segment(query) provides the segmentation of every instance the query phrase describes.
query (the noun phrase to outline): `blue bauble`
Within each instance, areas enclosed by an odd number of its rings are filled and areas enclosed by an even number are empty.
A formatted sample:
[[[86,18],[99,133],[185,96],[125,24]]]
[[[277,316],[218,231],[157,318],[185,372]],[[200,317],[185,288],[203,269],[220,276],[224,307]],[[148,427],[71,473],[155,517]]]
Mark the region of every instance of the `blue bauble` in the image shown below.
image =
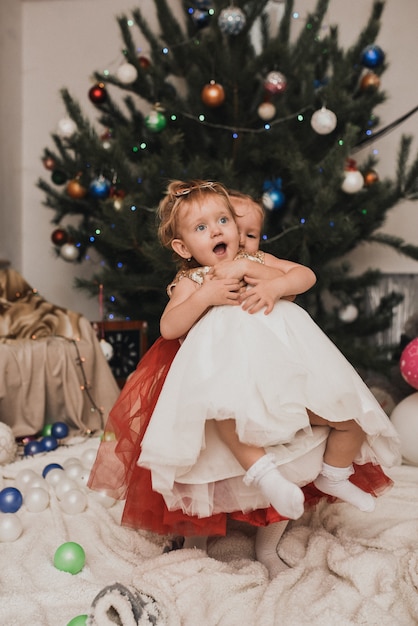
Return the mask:
[[[41,441],[42,451],[48,452],[54,450],[58,447],[58,442],[56,438],[52,436],[45,436],[47,437],[43,437]]]
[[[7,487],[0,491],[0,511],[3,513],[16,513],[20,508],[23,502],[23,498],[21,492],[17,489],[13,487]]]
[[[24,454],[27,456],[32,456],[36,454],[40,453],[44,451],[43,447],[40,441],[36,440],[32,440],[27,443],[24,447]]]
[[[68,436],[69,430],[68,425],[63,422],[57,422],[52,425],[51,432],[50,434],[57,439],[62,439]]]
[[[262,198],[262,202],[265,209],[273,211],[282,208],[285,202],[285,197],[282,191],[276,188],[273,188],[263,193]]]
[[[361,55],[361,61],[362,65],[368,68],[375,68],[381,65],[384,61],[385,55],[382,49],[378,46],[373,44],[374,45],[369,45],[364,48]]]
[[[90,183],[89,188],[89,192],[90,196],[99,199],[104,199],[108,197],[111,189],[111,184],[109,180],[102,176],[95,179]]]
[[[44,479],[49,472],[50,471],[54,469],[59,469],[63,470],[64,469],[63,466],[57,463],[52,463],[45,466],[42,472],[42,476]]]

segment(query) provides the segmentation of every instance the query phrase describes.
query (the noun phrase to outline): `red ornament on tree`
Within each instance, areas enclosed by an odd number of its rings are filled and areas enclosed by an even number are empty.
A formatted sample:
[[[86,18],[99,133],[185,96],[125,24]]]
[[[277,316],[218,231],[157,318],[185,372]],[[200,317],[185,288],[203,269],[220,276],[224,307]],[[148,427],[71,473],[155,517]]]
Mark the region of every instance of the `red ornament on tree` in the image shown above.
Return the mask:
[[[81,185],[79,180],[76,178],[69,181],[66,186],[66,191],[69,196],[74,199],[81,199],[85,197],[87,193],[87,189]]]
[[[51,237],[52,242],[57,246],[60,246],[68,242],[68,234],[64,229],[58,228],[52,232]]]
[[[91,87],[88,93],[89,98],[93,104],[98,105],[102,104],[106,101],[107,97],[107,92],[104,83],[98,83]]]
[[[45,168],[46,169],[51,171],[55,169],[56,168],[56,164],[55,160],[51,157],[45,157],[43,160],[43,164]]]
[[[379,177],[376,171],[372,170],[370,170],[364,174],[364,186],[368,187],[378,182],[379,178]]]
[[[360,82],[360,89],[363,91],[375,91],[379,88],[380,84],[380,79],[378,75],[373,72],[367,72],[362,78]]]
[[[201,94],[201,98],[204,104],[209,107],[218,107],[224,102],[225,98],[225,94],[223,86],[219,84],[213,80],[209,82],[211,83],[205,85],[202,90]]]
[[[139,56],[138,59],[139,64],[141,68],[145,70],[149,68],[150,64],[151,64],[149,59],[148,58],[143,56]]]

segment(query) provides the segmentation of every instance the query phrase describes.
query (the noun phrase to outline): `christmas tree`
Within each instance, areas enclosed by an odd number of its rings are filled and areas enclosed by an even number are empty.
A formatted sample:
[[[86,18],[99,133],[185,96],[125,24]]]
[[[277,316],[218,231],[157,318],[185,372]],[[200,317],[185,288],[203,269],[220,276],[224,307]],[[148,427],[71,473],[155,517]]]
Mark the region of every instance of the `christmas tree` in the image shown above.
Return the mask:
[[[357,165],[355,152],[375,135],[380,122],[374,109],[387,98],[379,83],[386,66],[385,53],[376,43],[385,2],[373,2],[368,21],[348,51],[338,46],[338,26],[322,27],[329,0],[319,0],[297,36],[293,32],[293,0],[287,0],[278,26],[274,29],[268,19],[267,0],[197,0],[179,3],[155,0],[159,29],[154,33],[140,8],[117,18],[122,40],[120,63],[114,72],[96,72],[88,96],[97,108],[97,118],[91,123],[65,87],[61,93],[68,113],[53,136],[54,149],[45,148],[42,162],[51,173],[52,182],[42,179],[37,183],[45,193],[45,204],[54,211],[52,240],[58,254],[67,260],[80,263],[94,251],[101,260],[100,269],[91,280],[77,279],[77,286],[96,297],[102,285],[107,315],[130,319],[147,319],[153,340],[158,334],[158,319],[167,299],[165,289],[176,271],[170,255],[157,242],[155,211],[169,179],[211,179],[261,199],[267,213],[262,247],[270,253],[311,266],[318,276],[317,285],[299,300],[357,368],[383,370],[389,363],[392,346],[378,346],[372,337],[389,326],[401,295],[394,293],[382,298],[375,311],[367,306],[366,290],[380,280],[378,268],[353,277],[344,257],[362,242],[378,242],[418,260],[418,249],[400,239],[379,232],[388,211],[403,197],[417,198],[418,157],[410,159],[411,137],[401,138],[395,180],[378,180],[375,155]]]

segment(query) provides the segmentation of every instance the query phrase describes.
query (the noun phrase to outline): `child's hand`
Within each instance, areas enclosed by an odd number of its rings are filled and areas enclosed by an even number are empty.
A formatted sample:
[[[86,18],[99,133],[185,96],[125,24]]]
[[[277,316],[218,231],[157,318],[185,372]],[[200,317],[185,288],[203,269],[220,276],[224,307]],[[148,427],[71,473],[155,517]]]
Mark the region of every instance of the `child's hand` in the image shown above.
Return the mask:
[[[263,309],[266,315],[272,311],[275,303],[282,297],[287,300],[293,301],[296,296],[283,296],[280,287],[280,277],[274,280],[262,279],[257,279],[245,275],[244,280],[249,283],[249,287],[245,292],[241,294],[240,300],[243,310],[247,311],[251,314],[255,313]]]
[[[235,278],[216,279],[209,274],[207,274],[204,278],[201,288],[202,292],[202,296],[206,299],[208,306],[232,304],[233,305],[240,305],[240,300],[241,285],[239,280]]]
[[[242,280],[244,275],[248,269],[248,261],[244,259],[237,259],[239,260],[227,261],[222,261],[214,266],[209,270],[208,275],[218,279],[234,278],[237,279]]]

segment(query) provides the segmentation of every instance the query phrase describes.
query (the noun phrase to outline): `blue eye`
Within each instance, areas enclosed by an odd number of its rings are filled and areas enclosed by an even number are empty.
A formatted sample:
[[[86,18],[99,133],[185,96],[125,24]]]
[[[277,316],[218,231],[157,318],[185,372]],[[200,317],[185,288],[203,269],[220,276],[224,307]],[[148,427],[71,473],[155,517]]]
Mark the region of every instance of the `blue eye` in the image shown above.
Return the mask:
[[[196,230],[201,231],[205,229],[205,225],[203,224],[201,224],[197,226]]]
[[[228,218],[226,217],[222,217],[221,219],[220,217],[220,221],[223,225],[224,224],[228,222]]]

